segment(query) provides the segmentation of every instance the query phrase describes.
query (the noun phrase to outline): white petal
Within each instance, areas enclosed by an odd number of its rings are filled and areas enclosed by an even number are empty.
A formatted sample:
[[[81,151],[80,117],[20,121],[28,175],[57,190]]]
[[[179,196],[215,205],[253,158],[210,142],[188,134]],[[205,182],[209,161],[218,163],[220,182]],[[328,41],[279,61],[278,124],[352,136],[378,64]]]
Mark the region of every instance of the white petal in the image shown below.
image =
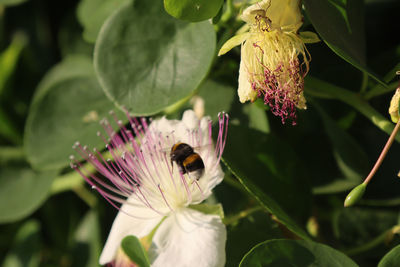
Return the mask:
[[[188,110],[184,112],[181,121],[177,120],[168,120],[165,118],[153,121],[150,126],[150,132],[156,133],[160,133],[165,137],[170,134],[174,138],[163,138],[163,142],[162,146],[169,151],[173,144],[179,142],[187,143],[193,146],[196,152],[200,154],[205,166],[205,174],[198,180],[198,184],[189,181],[190,204],[196,204],[201,202],[209,196],[213,188],[222,181],[224,174],[219,165],[216,165],[217,161],[215,153],[215,149],[209,136],[209,122],[210,118],[207,116],[199,120],[193,110]],[[173,172],[173,178],[179,185],[181,180],[178,172]],[[192,181],[196,181],[195,177],[188,174]],[[186,195],[186,190],[182,190],[181,193]],[[199,132],[193,133],[194,130],[200,130]],[[170,189],[175,187],[171,184]],[[171,174],[167,173],[168,177]]]
[[[196,190],[192,190],[192,200],[191,204],[197,204],[202,202],[203,200],[208,198],[212,193],[212,189],[217,185],[222,182],[224,177],[224,173],[219,165],[214,167],[207,167],[210,166],[214,166],[217,160],[215,157],[210,157],[209,155],[208,160],[204,160],[205,167],[206,173],[197,181],[202,191]],[[204,156],[201,157],[204,159]]]
[[[182,117],[182,121],[188,129],[196,129],[199,125],[199,120],[196,115],[194,111],[192,110],[187,110],[183,113]],[[187,135],[187,133],[184,133],[184,135]]]
[[[225,254],[226,232],[226,228],[222,223],[220,217],[216,215],[207,215],[197,211],[189,209],[182,209],[182,210],[169,216],[160,226],[153,239],[153,243],[150,249],[150,257],[152,261],[152,267],[190,267],[194,266],[199,267],[217,267],[224,266],[226,258]]]
[[[156,213],[149,208],[145,206],[140,202],[136,201],[132,198],[129,199],[130,204],[124,204],[121,209],[118,213],[113,223],[111,230],[104,247],[99,261],[101,265],[111,262],[115,257],[121,242],[123,238],[129,235],[134,235],[139,238],[143,237],[149,234],[161,220],[162,216]],[[126,214],[136,215],[148,219],[138,219]]]

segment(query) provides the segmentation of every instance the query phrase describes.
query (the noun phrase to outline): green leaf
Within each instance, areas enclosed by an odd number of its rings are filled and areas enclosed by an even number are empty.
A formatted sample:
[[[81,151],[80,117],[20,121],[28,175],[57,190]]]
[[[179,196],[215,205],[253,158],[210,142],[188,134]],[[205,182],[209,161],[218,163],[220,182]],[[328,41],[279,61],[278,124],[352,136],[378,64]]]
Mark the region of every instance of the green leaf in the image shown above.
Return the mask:
[[[89,43],[83,39],[83,30],[81,26],[77,20],[76,20],[75,16],[72,15],[65,18],[62,23],[58,32],[58,42],[62,58],[65,58],[70,55],[77,54],[81,54],[86,55],[92,57],[94,49],[94,44]]]
[[[363,246],[378,236],[390,229],[397,224],[398,212],[387,209],[383,209],[359,207],[350,207],[348,208],[343,208],[336,212],[332,223],[335,237],[340,243],[345,248],[357,249],[357,246]],[[382,243],[381,246],[386,248],[387,244]],[[349,249],[347,252],[351,252]]]
[[[0,109],[0,136],[1,136],[14,143],[14,144],[21,145],[22,143],[22,137],[20,133],[14,124],[14,122],[3,110],[1,106]]]
[[[270,128],[268,118],[265,109],[260,107],[255,104],[251,103],[253,104],[247,104],[243,105],[243,112],[248,115],[249,121],[249,127],[264,133],[268,133],[270,132]]]
[[[38,222],[34,220],[29,220],[22,225],[18,231],[12,246],[10,250],[6,256],[2,266],[13,267],[35,267],[40,265],[40,251],[41,247],[40,232],[40,226]]]
[[[224,153],[224,162],[245,188],[264,208],[276,216],[279,221],[296,234],[305,239],[309,238],[297,221],[305,221],[308,215],[310,206],[310,189],[308,183],[307,178],[294,153],[288,145],[271,134],[267,134],[244,127],[240,127],[231,125],[229,131],[229,135]]]
[[[283,266],[304,267],[309,266],[338,267],[355,267],[359,266],[344,254],[328,246],[310,241],[277,239],[275,240],[269,240],[259,244],[250,250],[243,258],[239,266],[242,267],[248,267],[260,266],[264,267],[271,266]]]
[[[383,85],[387,85],[380,77],[368,68],[366,64],[366,52],[364,31],[363,0],[356,0],[346,1],[345,5],[343,1],[323,0],[304,0],[304,4],[306,12],[312,23],[315,28],[324,41],[334,52],[345,60]]]
[[[320,185],[315,189],[318,191],[322,191],[325,193],[331,193],[338,192],[337,189],[345,190],[349,189],[359,184],[368,172],[368,157],[354,138],[336,124],[322,108],[319,104],[313,101],[312,104],[320,114],[327,134],[331,142],[333,150],[333,153],[339,168],[343,174],[345,179],[341,185],[347,185],[347,187],[339,187],[338,180],[334,180],[333,183],[337,185],[333,187],[328,184]],[[329,188],[334,191],[325,190]]]
[[[222,205],[220,203],[216,204],[210,204],[202,203],[204,204],[190,205],[189,208],[190,208],[197,211],[204,213],[204,214],[217,215],[222,219],[224,218],[224,213]]]
[[[38,87],[35,92],[33,103],[39,98],[41,97],[42,93],[47,93],[49,87],[53,86],[57,83],[62,80],[66,80],[70,78],[79,77],[83,77],[92,76],[94,73],[91,60],[87,56],[77,55],[70,55],[64,59],[59,63],[49,70],[39,83]]]
[[[396,77],[396,73],[400,68],[400,63],[398,63],[385,75],[384,80],[389,85],[385,86],[381,85],[382,84],[377,84],[365,93],[364,97],[367,99],[370,99],[374,97],[394,91],[399,85],[398,81],[391,82],[394,77]]]
[[[130,4],[134,1],[130,0],[106,0],[108,1],[100,0],[82,0],[79,4],[77,10],[77,16],[79,21],[83,27],[84,31],[83,36],[85,40],[91,43],[95,42],[100,30],[102,25],[111,14],[120,7],[126,4]]]
[[[27,1],[28,0],[0,0],[0,5],[12,6],[21,4]]]
[[[96,132],[100,130],[99,120],[107,116],[109,111],[115,108],[113,104],[105,95],[98,83],[90,63],[90,59],[85,57],[73,57],[57,66],[49,72],[39,86],[33,100],[30,110],[25,129],[24,144],[28,159],[34,168],[43,170],[56,169],[67,166],[70,162],[69,155],[73,154],[72,145],[77,141],[92,147],[102,148],[104,144],[101,138],[96,136]],[[118,113],[119,118],[125,120],[126,116]]]
[[[220,10],[224,0],[164,0],[164,6],[166,11],[172,16],[176,18],[189,21],[194,22],[202,21],[207,19],[212,18],[217,15],[219,10]]]
[[[400,245],[398,245],[385,255],[381,260],[378,265],[378,267],[397,267],[400,261]]]
[[[22,147],[1,146],[0,146],[0,166],[5,166],[7,163],[12,162],[17,162],[22,160],[25,159],[25,155]]]
[[[257,244],[265,240],[277,238],[284,238],[276,222],[272,219],[270,215],[264,211],[260,211],[244,218],[232,225],[227,225],[227,239],[228,241],[226,245],[226,266],[238,266],[243,256],[253,247]]]
[[[140,241],[137,237],[133,236],[127,236],[122,240],[121,245],[122,248],[127,256],[135,263],[140,267],[150,267],[150,263],[148,258],[147,253],[140,242]]]
[[[19,58],[21,53],[23,49],[27,43],[27,38],[23,33],[18,33],[14,35],[11,43],[5,51],[0,54],[0,97],[1,97],[5,87],[6,83],[10,78],[14,72]]]
[[[234,88],[211,80],[207,80],[199,86],[198,95],[205,101],[204,105],[205,115],[209,115],[213,121],[216,121],[218,113],[222,111],[229,113],[233,101],[235,96],[235,90]]]
[[[101,246],[101,242],[99,225],[97,213],[93,211],[89,211],[83,218],[75,233],[75,239],[76,243],[74,249],[74,261],[70,266],[85,266],[89,267],[98,265],[98,260],[100,256]]]
[[[7,223],[19,220],[29,215],[37,209],[44,201],[47,197],[53,180],[56,176],[57,172],[53,171],[39,172],[34,171],[24,164],[8,164],[8,166],[1,166],[0,171],[0,223]]]
[[[135,115],[150,115],[161,111],[191,94],[205,77],[210,67],[214,55],[216,38],[212,25],[208,22],[194,23],[187,23],[172,18],[164,11],[161,1],[136,1],[134,6],[130,5],[121,8],[108,19],[103,26],[95,46],[94,63],[99,81],[108,96],[120,106],[125,106]]]

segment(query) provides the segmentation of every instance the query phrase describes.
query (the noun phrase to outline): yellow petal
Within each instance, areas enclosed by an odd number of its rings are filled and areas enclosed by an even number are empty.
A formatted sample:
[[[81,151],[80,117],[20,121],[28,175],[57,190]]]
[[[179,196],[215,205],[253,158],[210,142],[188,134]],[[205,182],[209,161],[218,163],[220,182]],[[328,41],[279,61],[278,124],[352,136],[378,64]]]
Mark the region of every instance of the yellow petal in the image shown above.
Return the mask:
[[[246,22],[250,24],[254,24],[256,23],[255,18],[256,15],[260,15],[265,16],[266,9],[270,6],[271,0],[264,0],[250,6],[244,10],[242,16],[241,14],[241,19]]]
[[[396,91],[391,100],[390,106],[389,109],[389,113],[393,122],[396,123],[399,121],[399,111],[400,93],[400,86]]]
[[[220,56],[226,53],[232,49],[234,47],[241,44],[242,43],[251,35],[249,34],[251,33],[248,32],[237,35],[236,35],[231,38],[226,42],[223,45],[219,51],[218,56]]]
[[[243,103],[250,100],[250,101],[254,101],[257,97],[257,92],[253,89],[249,80],[248,70],[244,58],[243,60],[244,50],[243,52],[244,48],[242,45],[242,58],[240,62],[239,76],[238,87],[238,94],[240,102]]]
[[[315,43],[320,42],[320,38],[319,40],[318,35],[313,32],[307,31],[303,32],[300,32],[300,37],[304,43]]]
[[[302,16],[300,10],[300,5],[299,0],[271,0],[271,5],[268,7],[267,5],[266,15],[272,22],[273,25],[276,25],[289,31],[295,32],[299,29],[302,24]]]

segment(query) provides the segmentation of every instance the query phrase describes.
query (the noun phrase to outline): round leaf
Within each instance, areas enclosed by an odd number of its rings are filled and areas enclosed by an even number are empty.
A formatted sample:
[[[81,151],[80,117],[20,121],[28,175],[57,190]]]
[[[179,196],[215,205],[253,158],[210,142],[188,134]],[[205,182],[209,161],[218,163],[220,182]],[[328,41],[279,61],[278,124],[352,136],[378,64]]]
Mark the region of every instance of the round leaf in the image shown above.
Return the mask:
[[[238,266],[244,255],[253,247],[257,244],[269,239],[284,238],[279,228],[277,223],[273,220],[269,214],[263,211],[259,211],[239,220],[235,223],[228,225],[227,233],[228,233],[226,248],[226,260],[227,258],[226,266]]]
[[[25,148],[29,162],[37,169],[47,170],[50,169],[56,169],[67,166],[70,163],[69,156],[73,153],[72,146],[77,140],[91,147],[102,147],[103,143],[102,139],[96,136],[96,132],[100,129],[99,120],[108,115],[109,111],[115,108],[113,104],[104,94],[98,83],[90,64],[90,58],[80,58],[59,67],[61,71],[54,70],[46,77],[39,87],[30,110],[25,130]],[[82,61],[87,63],[82,65]],[[119,118],[124,118],[123,114]]]
[[[52,171],[42,172],[35,172],[27,166],[16,165],[16,166],[0,167],[0,223],[7,223],[19,220],[29,215],[37,209],[44,201],[48,195],[53,179],[56,175],[56,172]]]
[[[359,266],[344,254],[328,246],[309,241],[291,240],[278,239],[276,240],[271,240],[258,244],[247,253],[242,260],[239,266],[242,267],[253,266],[261,266],[265,267],[270,266],[283,266],[304,267],[308,266],[339,267],[354,267]]]
[[[378,267],[397,267],[400,261],[400,245],[399,245],[394,248],[382,258],[383,259],[379,262]]]
[[[77,16],[80,22],[84,29],[83,37],[87,41],[93,43],[95,42],[99,32],[104,22],[112,13],[114,11],[124,4],[131,3],[133,0],[106,0],[108,1],[100,0],[84,0],[79,3],[77,10]]]
[[[213,17],[217,15],[222,5],[223,0],[194,0],[196,1],[190,0],[164,0],[164,4],[165,10],[172,16],[184,20],[192,21],[193,22],[205,20]]]
[[[136,1],[134,6],[128,5],[113,14],[105,23],[97,40],[95,49],[94,62],[97,75],[100,82],[107,95],[118,104],[127,108],[135,115],[148,115],[156,113],[175,103],[188,95],[197,88],[206,75],[214,55],[216,38],[214,30],[209,22],[195,23],[187,23],[173,19],[164,11],[161,1]]]

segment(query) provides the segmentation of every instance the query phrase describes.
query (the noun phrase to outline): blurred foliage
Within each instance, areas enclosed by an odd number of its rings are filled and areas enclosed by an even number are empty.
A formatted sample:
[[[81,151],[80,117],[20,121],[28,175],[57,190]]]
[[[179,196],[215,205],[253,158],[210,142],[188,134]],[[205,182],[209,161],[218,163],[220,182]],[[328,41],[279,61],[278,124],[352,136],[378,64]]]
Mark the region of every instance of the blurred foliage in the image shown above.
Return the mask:
[[[400,1],[346,0],[303,0],[304,30],[317,32],[323,42],[306,46],[312,57],[309,73],[305,80],[305,93],[308,103],[308,109],[298,111],[297,126],[283,124],[260,102],[241,104],[236,94],[240,56],[239,46],[223,57],[216,57],[218,49],[244,25],[238,16],[251,1],[200,1],[88,0],[62,1],[40,0],[0,0],[0,263],[4,266],[97,266],[101,250],[117,211],[86,186],[83,179],[69,168],[69,155],[73,154],[72,145],[77,141],[102,150],[104,142],[96,136],[100,121],[111,109],[125,122],[122,106],[135,115],[177,117],[182,111],[199,103],[204,106],[204,113],[215,120],[217,112],[226,111],[231,116],[227,144],[223,157],[225,176],[224,182],[215,189],[215,197],[223,206],[228,234],[226,249],[228,266],[311,266],[397,266],[400,256],[399,224],[400,184],[397,176],[400,166],[399,136],[358,206],[344,209],[343,203],[346,193],[361,182],[377,158],[394,126],[387,112],[391,97],[399,82],[395,72],[400,69],[400,36],[398,32]]]

